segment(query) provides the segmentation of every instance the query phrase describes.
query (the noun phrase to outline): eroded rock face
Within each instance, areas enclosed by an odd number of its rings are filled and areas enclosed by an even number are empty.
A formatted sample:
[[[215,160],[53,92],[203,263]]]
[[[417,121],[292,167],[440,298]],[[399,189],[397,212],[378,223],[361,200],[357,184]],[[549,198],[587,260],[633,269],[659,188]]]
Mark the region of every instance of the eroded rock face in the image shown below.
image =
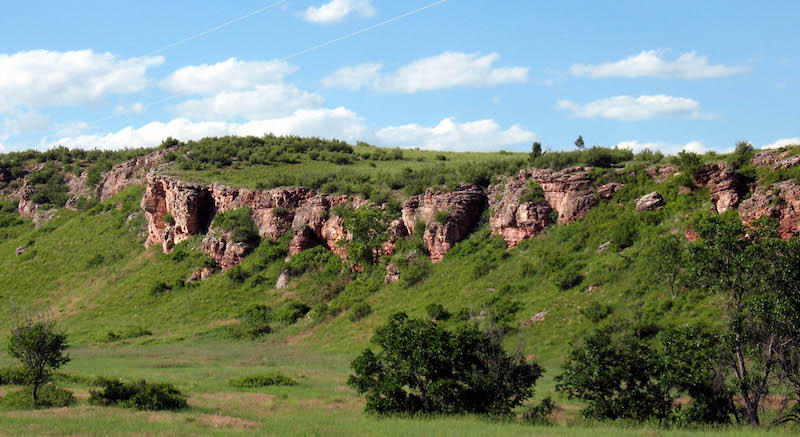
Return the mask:
[[[522,239],[531,238],[540,233],[547,226],[553,223],[552,213],[553,209],[545,202],[534,203],[520,202],[529,189],[528,184],[528,174],[523,172],[519,177],[508,180],[505,184],[498,184],[490,188],[489,195],[489,205],[492,211],[490,222],[493,234],[502,236],[510,248],[516,247]]]
[[[770,167],[773,170],[790,168],[800,164],[800,155],[788,156],[794,152],[794,150],[771,149],[762,151],[755,154],[751,162],[758,168]]]
[[[102,179],[97,188],[97,195],[100,200],[103,201],[130,186],[144,184],[146,181],[146,176],[148,171],[156,167],[163,160],[164,156],[171,152],[175,152],[178,148],[173,147],[166,149],[160,150],[141,157],[136,158],[117,164],[108,172],[104,174]]]
[[[175,245],[187,239],[192,235],[206,233],[216,212],[216,208],[212,193],[207,185],[183,182],[170,177],[150,174],[147,179],[147,187],[141,202],[148,224],[148,236],[145,245],[162,244],[165,252],[169,251]]]
[[[226,271],[240,263],[248,253],[252,252],[253,246],[244,242],[237,242],[232,239],[232,233],[228,232],[224,233],[214,229],[212,229],[202,242],[202,251],[213,258],[222,271]]]
[[[738,174],[726,164],[722,163],[711,163],[703,166],[694,173],[693,180],[694,184],[699,186],[708,187],[711,192],[711,199],[716,208],[717,212],[721,214],[738,205],[743,186],[743,184]]]
[[[418,223],[423,223],[426,227],[423,239],[427,251],[432,262],[438,262],[442,260],[445,254],[455,243],[460,241],[470,233],[479,220],[480,216],[486,206],[487,196],[475,185],[464,185],[451,192],[434,191],[430,189],[423,195],[413,196],[403,203],[402,212],[402,220],[409,234],[413,233]],[[446,211],[448,215],[444,218],[436,216],[439,211]]]
[[[739,216],[744,223],[751,224],[756,220],[764,216],[772,217],[779,220],[779,233],[782,238],[789,238],[800,233],[800,186],[790,181],[782,181],[767,188],[760,186],[756,186],[751,197],[742,202],[739,208]]]
[[[603,185],[597,188],[598,198],[605,200],[610,200],[613,196],[617,192],[625,185],[620,183],[615,182],[611,182]]]
[[[649,167],[644,170],[647,175],[656,182],[660,184],[664,182],[669,178],[674,175],[678,172],[677,166],[670,164],[664,164],[666,165],[654,166]]]
[[[663,197],[660,193],[656,192],[652,192],[636,200],[636,210],[641,212],[642,211],[651,211],[656,210],[662,208],[665,204]]]
[[[35,191],[34,187],[27,182],[27,179],[14,195],[19,201],[17,210],[20,215],[25,218],[31,219],[34,224],[38,225],[52,219],[56,214],[56,210],[34,202],[31,199]]]
[[[576,167],[556,172],[551,170],[533,170],[529,172],[529,177],[535,180],[543,190],[546,202],[550,207],[558,212],[558,224],[565,224],[573,222],[584,217],[589,210],[598,205],[598,201],[592,188],[592,183],[586,168]]]

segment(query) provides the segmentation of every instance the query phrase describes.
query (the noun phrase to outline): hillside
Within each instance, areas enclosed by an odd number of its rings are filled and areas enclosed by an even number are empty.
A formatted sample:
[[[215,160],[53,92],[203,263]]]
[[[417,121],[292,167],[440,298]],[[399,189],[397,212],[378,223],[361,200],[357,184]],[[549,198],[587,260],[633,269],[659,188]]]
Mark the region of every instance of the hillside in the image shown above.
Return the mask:
[[[7,198],[0,209],[0,314],[9,321],[11,303],[53,311],[74,345],[101,355],[107,351],[222,344],[235,349],[242,343],[229,337],[258,304],[273,309],[272,333],[256,341],[273,348],[296,348],[335,358],[336,379],[346,374],[346,362],[367,346],[374,328],[398,311],[425,318],[436,303],[453,316],[441,323],[492,318],[505,327],[507,348],[521,347],[525,355],[534,356],[548,370],[538,391],[550,392],[571,340],[593,326],[592,318],[629,319],[656,330],[691,322],[722,323],[719,298],[669,281],[653,271],[654,242],[665,235],[677,235],[684,246],[697,238],[694,226],[701,217],[718,214],[751,223],[763,215],[779,219],[782,237],[798,232],[800,147],[758,151],[743,148],[728,156],[683,154],[672,158],[648,151],[637,154],[621,149],[594,148],[572,152],[548,152],[538,156],[502,152],[486,154],[389,149],[312,139],[270,137],[209,139],[185,144],[169,140],[160,149],[124,152],[103,157],[76,157],[66,150],[48,155],[25,154],[0,156],[0,190]],[[0,332],[5,339],[9,323],[2,324]]]

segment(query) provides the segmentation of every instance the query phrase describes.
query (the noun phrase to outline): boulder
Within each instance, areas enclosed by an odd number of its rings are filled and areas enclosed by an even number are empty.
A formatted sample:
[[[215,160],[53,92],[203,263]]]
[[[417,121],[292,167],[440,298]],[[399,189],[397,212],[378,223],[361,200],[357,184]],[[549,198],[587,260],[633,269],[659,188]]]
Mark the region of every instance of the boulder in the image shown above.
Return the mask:
[[[234,241],[231,232],[222,232],[212,229],[204,239],[202,243],[202,251],[212,257],[222,271],[227,271],[241,262],[247,254],[251,252],[253,247],[250,243]]]
[[[636,210],[641,212],[642,211],[651,211],[656,210],[662,208],[665,204],[663,197],[660,193],[656,192],[652,192],[636,200]]]

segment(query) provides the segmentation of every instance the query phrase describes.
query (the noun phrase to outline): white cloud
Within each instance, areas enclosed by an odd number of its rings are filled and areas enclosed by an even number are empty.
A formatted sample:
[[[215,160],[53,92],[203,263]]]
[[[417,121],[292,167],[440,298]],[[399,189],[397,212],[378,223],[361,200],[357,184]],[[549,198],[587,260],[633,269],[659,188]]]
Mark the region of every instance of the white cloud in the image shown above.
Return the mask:
[[[242,136],[251,135],[260,136],[264,134],[314,136],[344,139],[350,141],[363,137],[367,129],[361,117],[345,108],[331,109],[300,110],[289,116],[285,117],[237,123],[215,121],[193,122],[185,118],[178,118],[166,123],[160,122],[153,122],[136,129],[130,126],[114,133],[86,135],[62,138],[52,144],[74,147],[92,147],[118,149],[125,147],[138,147],[158,145],[164,138],[171,136],[182,140],[199,139],[209,136],[238,135]]]
[[[681,55],[675,60],[670,62],[664,59],[662,51],[654,50],[648,50],[619,61],[592,65],[578,64],[573,65],[570,69],[571,74],[575,76],[582,76],[594,78],[608,78],[613,77],[632,78],[645,77],[695,79],[704,79],[724,77],[740,73],[750,72],[750,68],[746,66],[709,65],[707,57],[698,55],[694,50]]]
[[[50,121],[49,117],[33,110],[11,109],[0,119],[0,134],[6,138],[13,136],[26,135],[46,127]]]
[[[481,57],[479,53],[446,52],[439,55],[422,59],[401,67],[397,71],[390,73],[381,73],[381,64],[371,63],[345,67],[334,72],[323,80],[323,84],[328,87],[341,86],[352,90],[369,87],[379,92],[407,93],[459,87],[487,87],[507,83],[523,83],[527,81],[529,69],[525,67],[494,67],[495,62],[501,57],[498,53],[492,53]]]
[[[426,127],[415,124],[388,127],[378,130],[375,136],[380,144],[391,146],[414,147],[437,150],[480,151],[496,151],[503,147],[527,143],[535,139],[536,135],[518,125],[514,125],[505,130],[496,122],[491,119],[482,120],[460,124],[455,122],[453,118],[446,118],[435,127]]]
[[[328,88],[341,87],[354,91],[365,87],[370,84],[374,84],[380,76],[379,72],[382,67],[382,63],[365,63],[359,65],[344,67],[333,72],[322,80],[322,85]]]
[[[376,11],[369,0],[330,0],[332,1],[318,7],[310,7],[303,13],[303,17],[308,21],[318,23],[333,23],[343,21],[349,14],[357,13],[363,17],[367,18],[375,16]]]
[[[768,149],[779,148],[790,145],[800,145],[800,137],[794,137],[788,138],[780,139],[770,144],[763,145],[761,148],[764,149]]]
[[[144,103],[140,102],[135,102],[135,103],[124,105],[117,105],[115,109],[115,114],[137,114],[142,113],[146,110],[148,106]]]
[[[207,95],[225,91],[252,89],[257,86],[281,81],[286,76],[296,71],[296,68],[283,61],[241,61],[236,58],[231,58],[225,61],[214,64],[207,64],[182,67],[160,83],[167,91],[178,94],[202,94]]]
[[[281,83],[257,86],[253,89],[241,91],[225,91],[206,98],[188,100],[175,105],[171,109],[176,115],[196,120],[232,120],[242,118],[254,120],[277,117],[292,113],[298,110],[319,107],[323,104],[323,98],[315,94],[303,91],[292,85]]]
[[[148,85],[146,74],[148,69],[164,62],[163,56],[121,59],[110,53],[96,53],[91,50],[61,52],[42,50],[34,50],[0,55],[0,108],[8,110],[15,107],[35,107],[85,104],[95,102],[108,95],[137,93]]]
[[[617,144],[617,147],[629,149],[637,153],[645,149],[656,150],[660,151],[666,154],[675,154],[678,152],[683,150],[698,153],[704,153],[709,150],[704,144],[698,141],[691,141],[683,145],[664,142],[642,142],[635,140],[631,141],[623,141]]]
[[[557,108],[571,111],[574,116],[586,118],[610,118],[628,121],[633,121],[678,116],[685,116],[698,119],[701,115],[699,102],[692,99],[662,95],[646,95],[637,97],[629,96],[619,96],[593,101],[582,105],[568,100],[561,100],[557,102]]]

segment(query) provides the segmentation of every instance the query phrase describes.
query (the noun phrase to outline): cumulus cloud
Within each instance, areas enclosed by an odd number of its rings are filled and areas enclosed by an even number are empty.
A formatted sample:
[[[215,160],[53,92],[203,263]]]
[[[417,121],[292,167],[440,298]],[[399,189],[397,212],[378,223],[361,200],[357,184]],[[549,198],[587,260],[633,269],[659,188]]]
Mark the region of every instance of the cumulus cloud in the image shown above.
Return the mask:
[[[656,151],[657,150],[667,154],[675,154],[681,151],[686,151],[698,153],[705,153],[709,148],[699,141],[693,141],[683,144],[677,144],[665,142],[642,142],[635,140],[630,141],[623,141],[617,144],[617,147],[629,149],[637,153],[645,149]]]
[[[315,94],[303,91],[292,85],[280,83],[257,86],[253,89],[241,91],[225,91],[209,97],[184,101],[172,107],[172,113],[195,120],[206,120],[215,119],[230,120],[243,118],[252,119],[261,119],[277,117],[292,113],[298,110],[318,107],[323,104],[323,98]]]
[[[619,96],[593,101],[582,105],[568,100],[561,100],[557,102],[557,108],[571,111],[573,116],[585,118],[611,118],[626,121],[634,121],[679,116],[696,118],[700,117],[700,103],[692,99],[665,95],[645,95],[640,97],[626,96]]]
[[[483,56],[478,53],[445,52],[439,55],[422,59],[401,67],[395,72],[381,73],[382,63],[370,63],[345,67],[334,72],[322,80],[325,87],[342,87],[354,90],[364,88],[371,88],[377,92],[398,93],[408,93],[460,87],[488,87],[508,83],[523,83],[527,81],[529,71],[528,67],[493,67],[500,57],[496,52]]]
[[[479,151],[496,151],[501,148],[530,142],[536,137],[535,133],[523,129],[520,125],[514,125],[505,130],[496,122],[490,119],[476,121],[459,124],[452,118],[446,118],[437,125],[432,127],[427,127],[414,124],[387,127],[377,131],[375,136],[379,144],[394,146],[415,147],[438,150]]]
[[[372,17],[377,13],[369,0],[332,0],[329,2],[317,7],[312,6],[306,9],[303,16],[307,21],[326,24],[340,22],[350,15],[356,13],[366,18]]]
[[[764,145],[760,148],[766,149],[779,148],[784,147],[790,145],[800,145],[800,137],[794,137],[790,138],[779,139],[771,144]]]
[[[226,91],[251,89],[259,85],[278,82],[288,75],[295,72],[296,68],[283,61],[242,61],[235,58],[231,58],[225,61],[214,64],[208,64],[188,66],[179,69],[161,82],[161,87],[172,93],[181,94],[197,94],[206,95]]]
[[[216,121],[194,122],[185,118],[180,118],[167,122],[152,122],[137,129],[130,126],[113,133],[85,135],[62,138],[52,144],[73,147],[91,147],[116,149],[126,147],[141,147],[158,145],[165,138],[170,136],[184,140],[199,139],[209,136],[237,135],[244,136],[251,135],[260,136],[264,134],[314,136],[344,139],[350,141],[363,137],[367,129],[361,117],[346,108],[341,107],[333,109],[300,110],[286,117],[251,121],[239,123]]]
[[[50,121],[49,117],[33,110],[11,109],[4,114],[0,121],[0,135],[7,139],[11,136],[17,136],[29,134],[46,127]]]
[[[14,54],[0,54],[0,109],[10,110],[15,107],[35,107],[77,105],[95,102],[108,95],[137,93],[148,85],[146,74],[148,69],[164,62],[163,56],[121,59],[110,53],[96,53],[92,50],[70,51],[64,52],[41,50],[19,52]]]
[[[750,68],[746,66],[710,65],[707,57],[699,55],[694,51],[686,52],[673,61],[666,60],[663,56],[663,51],[655,50],[648,50],[619,61],[592,65],[580,64],[573,65],[570,69],[571,75],[595,78],[609,78],[614,77],[631,78],[648,77],[661,78],[704,79],[724,77],[740,73],[750,72]]]

